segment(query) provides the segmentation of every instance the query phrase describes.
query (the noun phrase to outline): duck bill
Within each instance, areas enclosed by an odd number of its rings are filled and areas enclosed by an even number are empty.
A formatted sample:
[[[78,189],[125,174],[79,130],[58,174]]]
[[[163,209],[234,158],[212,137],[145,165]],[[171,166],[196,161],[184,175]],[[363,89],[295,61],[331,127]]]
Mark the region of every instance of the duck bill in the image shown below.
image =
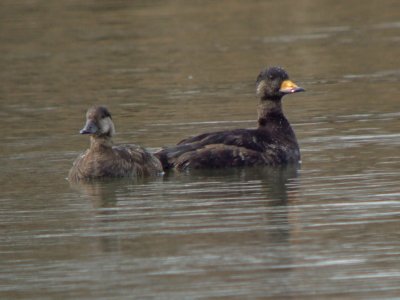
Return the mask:
[[[85,125],[80,131],[79,133],[82,134],[95,134],[98,130],[98,128],[94,121],[88,119]]]
[[[284,94],[288,94],[305,91],[305,89],[296,85],[295,83],[290,80],[286,80],[284,81],[283,81],[280,88],[280,92]]]

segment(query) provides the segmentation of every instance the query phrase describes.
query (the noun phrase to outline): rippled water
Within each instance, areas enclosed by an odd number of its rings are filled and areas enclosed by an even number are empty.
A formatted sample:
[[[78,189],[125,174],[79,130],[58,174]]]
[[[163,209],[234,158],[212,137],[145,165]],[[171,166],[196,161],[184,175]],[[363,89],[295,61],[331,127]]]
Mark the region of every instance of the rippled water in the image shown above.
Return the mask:
[[[232,1],[228,2],[206,1],[85,1],[7,1],[0,3],[0,66],[0,114],[3,131],[0,152],[0,258],[0,299],[265,299],[393,299],[400,296],[400,190],[400,121],[398,49],[400,41],[399,4],[395,1],[338,1],[334,3],[300,0],[294,9],[292,1]],[[306,88],[307,92],[286,97],[284,103],[285,111],[297,134],[302,153],[301,167],[205,171],[180,174],[169,173],[162,177],[135,181],[109,180],[72,186],[65,178],[74,158],[88,146],[88,140],[77,133],[84,123],[84,112],[91,104],[104,103],[111,109],[117,130],[116,143],[135,142],[154,150],[192,134],[213,130],[255,126],[257,100],[254,94],[254,80],[262,66],[284,65],[295,82]]]

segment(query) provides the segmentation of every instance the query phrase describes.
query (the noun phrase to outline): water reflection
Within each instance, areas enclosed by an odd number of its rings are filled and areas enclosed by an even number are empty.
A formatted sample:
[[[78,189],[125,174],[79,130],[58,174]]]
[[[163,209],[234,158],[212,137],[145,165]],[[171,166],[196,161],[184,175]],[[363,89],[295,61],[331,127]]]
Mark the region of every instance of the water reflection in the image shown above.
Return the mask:
[[[231,282],[224,279],[229,274],[233,273],[247,281],[249,277],[249,271],[256,272],[280,265],[289,266],[274,272],[274,282],[283,288],[288,285],[286,274],[293,262],[293,254],[290,249],[292,227],[288,205],[298,202],[298,165],[278,168],[251,168],[224,170],[204,170],[187,173],[167,173],[165,177],[158,180],[139,183],[111,180],[104,182],[81,183],[74,187],[83,198],[91,202],[97,215],[91,238],[97,240],[93,255],[118,255],[123,259],[125,271],[137,274],[130,278],[136,282],[143,276],[151,281],[156,280],[159,289],[165,291],[171,286],[178,287],[201,279],[204,284],[216,283],[228,290],[235,287],[235,280]],[[213,295],[218,292],[213,288],[205,294]],[[193,292],[197,291],[201,287],[195,287]]]
[[[117,200],[119,195],[123,195],[127,193],[133,186],[146,184],[150,182],[157,182],[163,179],[155,178],[150,179],[146,178],[106,178],[104,179],[100,179],[83,181],[79,182],[69,182],[72,189],[78,192],[83,195],[85,199],[91,202],[93,207],[101,213],[108,210],[107,209],[103,210],[103,208],[112,208],[117,206]]]
[[[276,168],[257,168],[222,170],[194,171],[189,174],[167,173],[165,177],[154,181],[129,183],[125,180],[120,181],[114,180],[101,181],[75,184],[74,186],[84,198],[90,200],[98,215],[98,222],[97,229],[102,237],[134,236],[153,235],[158,237],[153,241],[159,243],[159,235],[171,235],[171,240],[176,235],[187,235],[190,240],[196,241],[196,234],[215,233],[220,243],[238,243],[255,237],[246,235],[255,229],[263,236],[262,240],[276,243],[288,240],[289,230],[287,204],[296,202],[297,192],[297,166]],[[219,237],[222,233],[226,235],[234,235],[229,239]],[[242,237],[232,238],[240,232]],[[130,229],[127,234],[127,222]],[[164,248],[158,244],[159,250]],[[263,231],[268,228],[268,232]]]

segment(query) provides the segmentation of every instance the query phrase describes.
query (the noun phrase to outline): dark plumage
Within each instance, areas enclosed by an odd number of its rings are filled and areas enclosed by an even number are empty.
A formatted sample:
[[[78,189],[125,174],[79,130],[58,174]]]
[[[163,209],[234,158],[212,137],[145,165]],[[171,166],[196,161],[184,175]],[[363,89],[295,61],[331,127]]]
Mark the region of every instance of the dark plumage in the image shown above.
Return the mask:
[[[284,95],[299,92],[304,90],[289,80],[288,74],[282,68],[272,67],[262,71],[257,77],[256,86],[256,91],[260,99],[258,114],[258,127],[254,129],[239,129],[200,134],[183,140],[175,146],[163,149],[155,154],[161,161],[165,170],[170,169],[184,170],[189,169],[235,167],[261,165],[281,165],[300,162],[300,152],[296,137],[282,110],[281,100]]]
[[[86,123],[80,134],[90,134],[90,148],[78,157],[73,164],[68,176],[69,180],[74,181],[85,179],[94,179],[106,177],[139,177],[159,174],[163,172],[162,166],[159,160],[153,155],[140,146],[136,145],[125,145],[113,146],[112,137],[115,133],[115,129],[109,112],[106,107],[96,106],[88,110],[86,116]]]

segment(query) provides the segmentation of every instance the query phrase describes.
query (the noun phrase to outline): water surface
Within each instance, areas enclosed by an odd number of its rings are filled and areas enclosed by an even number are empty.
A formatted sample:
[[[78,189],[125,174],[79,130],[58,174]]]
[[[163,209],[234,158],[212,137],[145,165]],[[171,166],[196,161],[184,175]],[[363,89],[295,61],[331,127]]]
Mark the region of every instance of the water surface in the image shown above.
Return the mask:
[[[205,1],[63,1],[2,1],[0,12],[0,81],[0,114],[3,131],[0,152],[1,171],[0,240],[0,297],[6,299],[250,299],[258,298],[289,299],[392,299],[400,296],[400,226],[400,152],[399,51],[400,35],[400,8],[397,1],[297,1],[294,8],[292,1],[231,1],[227,2]],[[194,172],[141,180],[109,180],[72,186],[65,178],[73,160],[88,144],[87,138],[77,134],[84,122],[84,112],[91,104],[106,104],[112,112],[117,131],[116,143],[134,142],[155,150],[164,145],[171,145],[189,135],[214,130],[255,126],[257,100],[254,94],[254,81],[260,69],[268,65],[281,65],[308,92],[285,97],[284,109],[296,132],[302,152],[302,166]]]

